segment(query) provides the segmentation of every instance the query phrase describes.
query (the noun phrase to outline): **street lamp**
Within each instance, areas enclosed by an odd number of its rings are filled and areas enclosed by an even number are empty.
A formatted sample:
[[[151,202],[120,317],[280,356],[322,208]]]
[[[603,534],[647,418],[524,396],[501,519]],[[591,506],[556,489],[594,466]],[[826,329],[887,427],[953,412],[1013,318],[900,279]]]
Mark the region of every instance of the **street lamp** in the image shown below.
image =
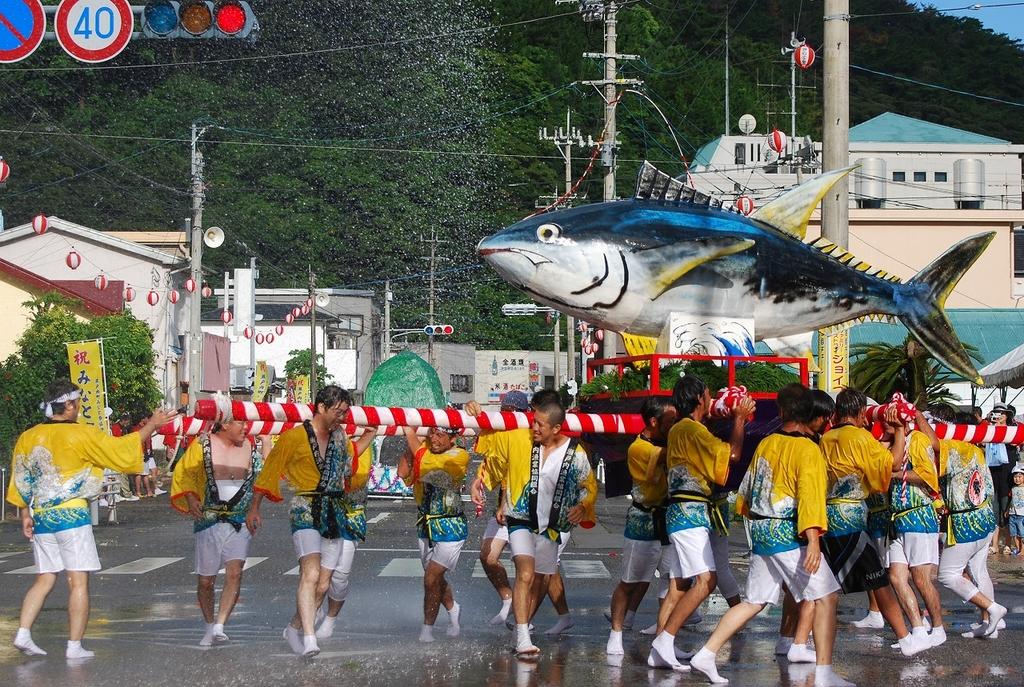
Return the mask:
[[[538,314],[553,314],[554,320],[554,358],[553,369],[556,390],[560,383],[560,312],[552,308],[531,303],[514,303],[512,304],[504,304],[501,309],[503,316],[530,316]]]

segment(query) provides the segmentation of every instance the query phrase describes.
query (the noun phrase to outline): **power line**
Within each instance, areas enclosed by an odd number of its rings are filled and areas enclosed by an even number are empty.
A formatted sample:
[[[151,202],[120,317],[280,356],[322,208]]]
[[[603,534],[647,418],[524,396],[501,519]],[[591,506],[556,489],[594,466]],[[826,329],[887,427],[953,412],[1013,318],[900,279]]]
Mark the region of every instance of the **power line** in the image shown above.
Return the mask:
[[[1019,107],[1024,107],[1024,103],[1015,101],[1011,101],[961,90],[951,88],[889,73],[871,69],[857,65],[851,64],[849,68],[880,76],[925,87],[937,89],[943,91],[987,101]]]

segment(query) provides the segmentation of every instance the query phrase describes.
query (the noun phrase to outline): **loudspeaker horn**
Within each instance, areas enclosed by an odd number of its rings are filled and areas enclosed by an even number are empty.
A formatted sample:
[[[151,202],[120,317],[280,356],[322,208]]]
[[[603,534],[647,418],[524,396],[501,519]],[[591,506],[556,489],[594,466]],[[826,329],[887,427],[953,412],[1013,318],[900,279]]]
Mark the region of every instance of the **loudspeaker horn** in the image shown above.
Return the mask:
[[[321,308],[327,307],[330,303],[330,299],[328,295],[323,293],[317,293],[315,297],[315,302],[317,306]]]
[[[203,241],[206,246],[210,248],[215,248],[219,247],[224,243],[225,237],[224,231],[218,227],[210,227],[203,233]]]

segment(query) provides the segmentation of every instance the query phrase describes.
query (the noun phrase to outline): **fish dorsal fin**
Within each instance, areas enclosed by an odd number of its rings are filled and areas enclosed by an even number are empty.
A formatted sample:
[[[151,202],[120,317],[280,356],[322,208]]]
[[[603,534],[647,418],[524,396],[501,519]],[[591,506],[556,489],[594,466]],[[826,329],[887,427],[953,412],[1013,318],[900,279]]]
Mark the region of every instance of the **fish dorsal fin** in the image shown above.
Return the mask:
[[[698,192],[687,186],[681,181],[659,170],[648,161],[644,161],[638,173],[634,199],[677,203],[682,202],[691,202],[697,204],[702,204],[720,208],[723,204],[719,201],[714,201],[708,196]]]
[[[651,355],[657,352],[657,347],[658,339],[639,335],[621,333],[625,349],[628,356],[640,356]],[[639,369],[646,369],[650,364],[646,361],[634,361],[633,366]]]
[[[851,166],[820,175],[791,189],[778,198],[756,210],[751,217],[770,225],[783,232],[803,240],[805,236],[809,219],[814,210],[831,187],[858,166]]]
[[[883,270],[875,268],[868,264],[858,259],[850,253],[824,237],[820,237],[808,244],[851,268],[877,278],[896,283],[903,283],[900,278]]]

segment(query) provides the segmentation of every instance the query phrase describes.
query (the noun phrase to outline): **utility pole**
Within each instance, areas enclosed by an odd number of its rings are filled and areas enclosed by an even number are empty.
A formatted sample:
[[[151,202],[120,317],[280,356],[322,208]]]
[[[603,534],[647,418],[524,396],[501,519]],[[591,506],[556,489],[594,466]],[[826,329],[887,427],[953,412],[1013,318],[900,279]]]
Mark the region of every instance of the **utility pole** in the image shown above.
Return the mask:
[[[823,134],[823,171],[827,172],[847,167],[849,162],[849,0],[824,0],[824,42],[823,49],[824,71]],[[849,219],[848,196],[848,178],[844,178],[831,188],[822,200],[822,236],[844,248],[848,246]]]
[[[309,386],[311,399],[315,399],[317,391],[317,359],[316,336],[316,309],[315,286],[315,276],[310,264],[309,266],[309,276],[308,297],[310,300],[310,350],[311,354],[310,375],[310,381]]]
[[[384,330],[382,358],[381,362],[388,360],[391,354],[391,303],[393,298],[393,294],[390,288],[390,280],[385,280],[384,295]]]
[[[617,54],[617,13],[619,4],[618,0],[583,0],[579,5],[584,21],[604,20],[604,51],[600,53],[584,53],[584,57],[603,60],[604,68],[602,80],[580,82],[585,85],[591,85],[601,90],[605,105],[604,131],[601,144],[601,163],[605,170],[602,197],[604,201],[616,200],[616,177],[615,173],[617,141],[616,108],[618,101],[618,86],[642,86],[642,80],[618,78],[618,62],[640,59],[638,55]],[[616,352],[616,337],[612,334],[604,337],[604,357],[613,357]],[[556,0],[557,5],[576,0]]]
[[[196,285],[203,285],[202,269],[203,236],[202,219],[205,194],[203,157],[198,148],[199,139],[206,129],[200,128],[193,122],[191,129],[191,196],[190,245],[190,275]],[[203,334],[201,328],[201,288],[197,288],[190,294],[189,331],[189,383],[188,408],[190,413],[194,411],[201,385]]]
[[[560,334],[561,319],[559,311],[553,312],[554,328],[554,346],[553,344],[554,358],[553,367],[554,381],[553,388],[557,391],[560,387],[560,379],[561,373],[560,356],[561,358],[560,346],[561,332]]]
[[[251,306],[250,319],[253,330],[253,336],[249,338],[250,354],[250,361],[252,370],[253,388],[253,392],[255,392],[256,369],[257,365],[256,358],[256,352],[255,332],[257,324],[256,311],[256,281],[258,278],[256,267],[256,258],[251,256],[250,263],[252,303]]]
[[[729,137],[731,116],[730,113],[730,58],[729,7],[727,2],[726,10],[725,27],[725,91],[724,108],[725,120],[724,135]]]
[[[441,242],[437,238],[436,228],[431,229],[430,247],[429,262],[428,310],[429,326],[434,324],[435,309],[436,259],[437,261],[436,248],[437,244]],[[436,359],[434,347],[434,336],[430,335],[427,342],[428,354],[428,362],[432,367],[436,367]]]

